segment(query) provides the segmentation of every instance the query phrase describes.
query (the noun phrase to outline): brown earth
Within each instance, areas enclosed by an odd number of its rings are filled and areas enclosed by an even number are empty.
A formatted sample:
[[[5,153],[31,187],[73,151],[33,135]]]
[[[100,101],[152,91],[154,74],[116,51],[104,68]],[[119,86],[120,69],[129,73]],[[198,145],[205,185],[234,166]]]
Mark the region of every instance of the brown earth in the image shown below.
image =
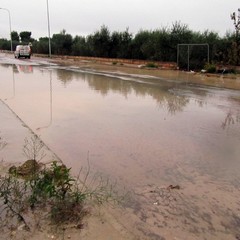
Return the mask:
[[[129,231],[119,223],[117,218],[110,214],[112,207],[107,205],[99,207],[95,206],[91,208],[90,214],[84,219],[83,224],[80,228],[72,224],[66,225],[63,227],[48,225],[50,221],[44,220],[44,213],[37,213],[34,215],[31,213],[26,213],[25,216],[30,226],[31,226],[29,231],[24,230],[24,224],[21,222],[13,221],[12,218],[6,219],[1,219],[0,227],[2,231],[1,238],[2,240],[13,239],[19,240],[26,239],[36,240],[49,239],[74,239],[72,240],[82,239],[86,240],[95,239],[103,240],[108,239],[138,239],[137,234],[131,233],[135,231]],[[22,149],[25,139],[35,136],[33,132],[0,100],[0,120],[1,124],[0,139],[0,176],[2,177],[7,174],[10,167],[14,165],[19,166],[26,160],[22,153]],[[40,161],[43,163],[48,163],[49,159],[53,159],[61,161],[46,145],[44,151],[47,155]],[[1,215],[3,208],[3,203],[0,203]],[[41,222],[41,226],[37,226],[39,222]],[[119,218],[121,215],[121,211],[119,211]]]
[[[106,71],[115,72],[119,71],[124,73],[131,74],[148,75],[157,77],[182,81],[200,85],[219,87],[231,89],[240,90],[240,66],[218,66],[219,69],[235,69],[239,74],[227,74],[215,73],[217,74],[196,72],[191,71],[189,72],[177,70],[177,66],[176,63],[170,62],[154,62],[159,68],[147,68],[145,65],[151,61],[137,60],[117,59],[101,58],[85,57],[63,56],[52,56],[51,61],[58,64],[65,65],[77,66],[83,68],[89,68],[101,71]],[[47,55],[36,55],[36,57],[45,58]]]
[[[112,239],[116,240],[127,239],[156,239],[155,236],[150,236],[146,233],[142,234],[141,226],[136,227],[134,224],[134,218],[129,220],[128,215],[121,206],[113,206],[107,205],[100,207],[91,207],[91,214],[84,219],[82,230],[71,224],[63,228],[57,228],[46,223],[40,227],[36,225],[29,231],[25,231],[20,223],[17,228],[9,227],[5,227],[2,231],[1,239],[31,239],[35,240],[46,239],[71,239],[75,240],[80,239],[86,240],[95,239],[101,240]],[[176,79],[180,81],[188,81],[197,84],[227,88],[240,90],[240,76],[231,74],[222,75],[218,74],[187,73],[189,77],[186,80],[186,74],[182,75],[182,71],[161,69],[141,69],[138,62],[132,63],[118,63],[113,65],[111,61],[99,61],[99,59],[92,60],[88,59],[87,60],[70,58],[66,57],[60,58],[52,58],[51,61],[61,64],[74,65],[87,68],[93,68],[102,71],[119,71],[134,74],[142,74],[163,77],[170,79]],[[24,143],[24,139],[32,136],[35,134],[0,100],[0,123],[1,121],[0,140],[0,162],[0,176],[4,175],[12,164],[19,165],[25,161],[22,154],[22,147]],[[149,207],[150,211],[153,207],[158,212],[159,199],[170,193],[167,193],[165,188],[158,188],[155,186],[147,186],[144,188],[136,189],[136,195],[143,201],[152,203]],[[161,222],[167,222],[169,210],[175,216],[185,211],[183,205],[179,208],[175,206],[173,200],[173,205],[170,204],[163,207],[161,217]],[[201,189],[189,189],[197,195],[205,196],[208,192],[212,193],[214,199],[214,194],[224,195],[220,185],[216,192],[216,186],[209,184],[208,189],[203,186]],[[192,186],[188,185],[183,189],[173,189],[170,198],[183,200],[184,193]],[[187,238],[182,238],[181,233],[178,238],[179,229],[171,233],[166,233],[163,225],[162,232],[171,239],[195,239],[194,236],[184,236]],[[43,162],[46,162],[52,158],[60,160],[46,145],[46,156]],[[235,194],[232,200],[230,196],[225,195],[222,204],[228,205],[229,202],[235,202]],[[195,212],[194,204],[190,202],[186,202],[187,199],[182,202],[191,207]],[[227,223],[227,218],[225,223],[221,223],[223,230]],[[145,222],[145,224],[153,225],[158,224],[149,222]],[[206,221],[206,226],[208,221],[207,216],[202,216]],[[145,209],[146,214],[145,218],[147,219],[148,209]],[[188,222],[184,222],[186,227],[191,224]],[[209,208],[203,202],[203,207]],[[177,190],[181,190],[180,194]],[[218,219],[213,220],[218,222]]]

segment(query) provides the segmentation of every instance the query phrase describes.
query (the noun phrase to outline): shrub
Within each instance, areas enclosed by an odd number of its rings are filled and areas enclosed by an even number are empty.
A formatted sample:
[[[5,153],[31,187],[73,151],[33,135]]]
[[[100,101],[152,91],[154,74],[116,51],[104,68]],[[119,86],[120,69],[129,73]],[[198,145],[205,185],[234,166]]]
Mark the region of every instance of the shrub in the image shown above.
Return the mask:
[[[14,172],[12,166],[9,170],[10,174],[3,177],[0,176],[0,211],[6,211],[11,212],[12,217],[17,217],[20,221],[24,223],[25,229],[29,230],[30,228],[29,224],[25,220],[26,212],[38,212],[44,209],[48,211],[42,214],[49,216],[52,223],[57,224],[74,223],[79,224],[87,213],[88,215],[87,205],[90,201],[94,203],[101,204],[108,202],[118,203],[124,200],[125,196],[119,195],[116,189],[116,185],[111,183],[109,180],[104,178],[100,175],[94,175],[92,179],[88,179],[90,175],[89,168],[85,174],[80,172],[78,177],[76,178],[71,177],[70,171],[71,169],[60,163],[55,161],[54,160],[49,168],[45,167],[41,170],[37,169],[28,175],[23,175],[17,171],[26,163],[19,167],[14,167]]]
[[[26,230],[30,230],[32,223],[29,224],[29,217],[27,213],[33,214],[37,212],[39,220],[40,215],[49,216],[49,220],[57,226],[62,224],[73,223],[80,224],[84,216],[89,212],[86,207],[90,202],[100,204],[107,202],[112,202],[117,203],[125,199],[125,196],[118,194],[116,186],[111,183],[108,179],[104,178],[100,175],[96,174],[90,177],[90,168],[89,163],[87,169],[80,169],[78,176],[74,178],[71,176],[70,169],[60,162],[52,161],[51,166],[39,163],[36,159],[40,159],[45,155],[43,151],[43,142],[37,136],[25,140],[24,153],[26,157],[35,158],[26,161],[19,167],[13,166],[9,168],[9,173],[4,176],[0,176],[0,226],[6,224],[3,222],[9,222],[9,216],[13,219],[18,219],[23,223]]]
[[[216,71],[216,65],[215,64],[207,63],[204,68],[207,72],[208,73],[215,73]]]
[[[150,62],[146,64],[146,67],[149,68],[158,68],[158,65],[156,63]]]

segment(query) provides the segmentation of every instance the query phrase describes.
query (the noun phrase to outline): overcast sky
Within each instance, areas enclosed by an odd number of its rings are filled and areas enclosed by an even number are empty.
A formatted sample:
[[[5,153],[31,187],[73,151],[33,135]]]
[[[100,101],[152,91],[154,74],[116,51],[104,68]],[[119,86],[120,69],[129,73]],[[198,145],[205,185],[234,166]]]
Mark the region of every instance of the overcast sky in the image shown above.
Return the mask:
[[[179,21],[184,24],[187,24],[191,30],[203,32],[208,29],[216,32],[223,36],[228,31],[234,31],[233,23],[230,18],[230,14],[237,11],[240,6],[240,0],[151,0],[48,0],[49,4],[50,22],[51,35],[59,32],[63,29],[73,36],[78,35],[85,36],[95,32],[103,25],[107,26],[111,32],[116,31],[124,31],[127,27],[130,33],[136,34],[140,29],[149,30],[154,30],[163,27],[171,27],[174,22]],[[0,8],[6,8],[10,11],[11,17],[11,28],[19,33],[22,31],[32,31],[32,37],[37,39],[40,37],[48,36],[47,7],[47,0],[0,0]],[[10,31],[7,11],[0,9],[0,38],[9,38]]]

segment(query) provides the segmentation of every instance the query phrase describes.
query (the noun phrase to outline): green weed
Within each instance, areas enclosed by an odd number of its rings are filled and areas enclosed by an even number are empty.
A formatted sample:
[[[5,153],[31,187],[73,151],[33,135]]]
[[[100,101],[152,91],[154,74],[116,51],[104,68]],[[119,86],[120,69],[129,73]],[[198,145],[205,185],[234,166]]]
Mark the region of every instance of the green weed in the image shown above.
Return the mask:
[[[35,159],[41,159],[45,154],[43,150],[43,144],[36,136],[29,140],[25,139],[24,152],[27,157],[32,159],[27,161],[18,167],[10,167],[9,174],[4,177],[0,177],[0,213],[6,211],[11,212],[12,216],[16,217],[25,224],[26,229],[31,229],[25,218],[27,212],[43,211],[41,209],[47,209],[46,215],[48,216],[52,223],[62,224],[70,222],[81,222],[83,218],[88,212],[86,207],[88,203],[93,202],[93,203],[102,204],[106,202],[119,202],[123,200],[124,196],[120,196],[116,190],[116,184],[112,184],[107,177],[107,179],[98,174],[91,175],[89,161],[87,169],[80,169],[78,176],[75,178],[71,176],[71,169],[60,162],[52,161],[50,166],[38,163]]]
[[[152,62],[148,62],[146,65],[147,68],[158,68],[158,65],[157,64]]]

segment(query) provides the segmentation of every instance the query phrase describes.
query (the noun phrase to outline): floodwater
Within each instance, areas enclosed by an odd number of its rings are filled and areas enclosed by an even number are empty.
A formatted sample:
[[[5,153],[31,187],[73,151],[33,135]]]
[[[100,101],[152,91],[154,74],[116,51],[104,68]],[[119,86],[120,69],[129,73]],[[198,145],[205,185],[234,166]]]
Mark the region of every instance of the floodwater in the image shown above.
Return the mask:
[[[134,227],[141,235],[143,239],[240,239],[240,174],[240,91],[200,85],[191,83],[191,74],[181,74],[181,82],[176,78],[123,73],[120,68],[114,72],[95,70],[87,67],[83,68],[27,63],[23,60],[15,64],[0,64],[0,97],[47,145],[55,153],[77,174],[81,167],[90,164],[91,170],[100,172],[114,180],[134,193],[126,205],[128,212],[122,223]],[[170,185],[178,185],[181,189],[166,189]]]

